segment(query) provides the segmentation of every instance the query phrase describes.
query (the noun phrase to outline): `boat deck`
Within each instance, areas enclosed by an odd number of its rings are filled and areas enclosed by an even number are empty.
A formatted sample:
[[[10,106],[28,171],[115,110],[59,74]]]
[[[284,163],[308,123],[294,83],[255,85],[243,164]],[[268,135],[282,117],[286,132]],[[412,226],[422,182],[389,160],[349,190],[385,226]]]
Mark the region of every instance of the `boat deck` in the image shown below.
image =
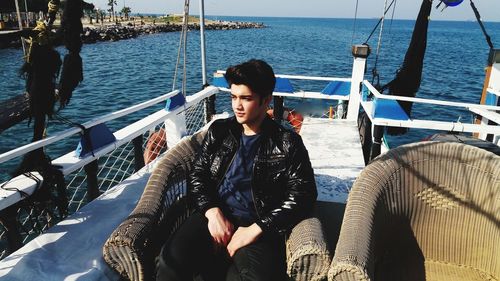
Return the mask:
[[[127,216],[137,204],[156,161],[154,161],[71,216],[28,243],[22,248],[0,262],[0,279],[7,276],[11,280],[77,280],[119,280],[118,275],[107,266],[102,257],[102,246],[111,233]],[[301,131],[303,140],[309,152],[317,183],[319,196],[316,208],[317,215],[323,223],[330,248],[334,249],[339,233],[348,192],[364,164],[356,123],[339,120],[305,118]]]
[[[318,190],[318,201],[341,203],[345,204],[351,187],[358,175],[365,166],[358,130],[356,122],[344,120],[336,120],[321,118],[305,118],[300,133],[303,139],[305,145],[308,150],[314,172]]]

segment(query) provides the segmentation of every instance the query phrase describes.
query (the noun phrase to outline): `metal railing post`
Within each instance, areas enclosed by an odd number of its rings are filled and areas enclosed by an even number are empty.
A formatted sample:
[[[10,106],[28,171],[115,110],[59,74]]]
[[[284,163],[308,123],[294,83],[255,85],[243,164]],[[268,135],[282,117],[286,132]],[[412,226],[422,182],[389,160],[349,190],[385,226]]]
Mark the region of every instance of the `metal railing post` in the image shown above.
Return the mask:
[[[360,86],[364,78],[365,67],[366,65],[366,60],[370,53],[370,49],[368,45],[354,45],[352,48],[352,52],[354,59],[352,71],[351,86],[350,92],[349,101],[347,112],[347,120],[356,121],[358,117],[361,98],[360,97]]]

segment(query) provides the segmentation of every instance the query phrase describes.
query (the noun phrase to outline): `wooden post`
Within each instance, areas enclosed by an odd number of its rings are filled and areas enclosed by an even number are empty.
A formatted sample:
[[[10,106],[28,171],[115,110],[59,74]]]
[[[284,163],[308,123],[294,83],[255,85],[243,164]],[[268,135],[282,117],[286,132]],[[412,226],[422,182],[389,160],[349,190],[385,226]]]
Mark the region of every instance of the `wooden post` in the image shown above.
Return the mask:
[[[370,161],[371,161],[381,153],[382,137],[383,139],[384,128],[385,127],[381,126],[372,125],[372,138],[373,136],[371,150]]]
[[[277,123],[281,124],[281,121],[283,121],[284,105],[284,98],[280,96],[274,96],[273,100],[274,106],[273,112],[274,118],[274,119]]]
[[[98,170],[98,161],[97,159],[84,166],[84,169],[87,175],[87,198],[89,202],[93,200],[99,196],[100,194],[98,187],[98,180],[97,176]]]
[[[135,170],[136,171],[140,170],[145,164],[143,152],[143,136],[142,134],[133,139],[134,152],[134,156]]]
[[[488,93],[487,89],[490,87],[490,80],[492,72],[493,65],[494,63],[498,63],[500,60],[500,51],[497,49],[490,49],[490,53],[488,59],[488,64],[486,68],[486,74],[485,79],[483,85],[482,93],[480,101],[480,104],[486,104],[486,100]],[[487,119],[486,119],[481,116],[477,116],[476,121],[475,119],[475,124],[490,124]],[[474,133],[473,135],[478,138],[485,140],[486,140],[488,136],[489,135],[485,134]],[[489,136],[492,137],[492,135]]]
[[[25,10],[26,23],[25,25],[28,29],[29,27],[28,12],[27,1],[28,0],[24,0]]]
[[[211,121],[214,114],[215,116],[216,112],[215,105],[216,96],[215,94],[210,96],[205,99],[205,115],[206,121],[207,123]]]

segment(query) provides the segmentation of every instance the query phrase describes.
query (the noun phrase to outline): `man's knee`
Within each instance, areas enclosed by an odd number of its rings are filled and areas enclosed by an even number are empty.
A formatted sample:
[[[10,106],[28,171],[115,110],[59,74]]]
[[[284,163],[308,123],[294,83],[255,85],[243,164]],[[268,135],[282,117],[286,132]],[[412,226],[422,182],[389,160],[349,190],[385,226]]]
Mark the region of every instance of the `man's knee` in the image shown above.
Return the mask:
[[[280,256],[275,254],[276,252],[271,249],[270,251],[262,251],[262,249],[258,247],[254,247],[250,246],[244,247],[238,250],[233,257],[233,263],[227,276],[227,281],[252,281],[256,280],[261,281],[277,281],[284,280],[285,272],[285,261]]]

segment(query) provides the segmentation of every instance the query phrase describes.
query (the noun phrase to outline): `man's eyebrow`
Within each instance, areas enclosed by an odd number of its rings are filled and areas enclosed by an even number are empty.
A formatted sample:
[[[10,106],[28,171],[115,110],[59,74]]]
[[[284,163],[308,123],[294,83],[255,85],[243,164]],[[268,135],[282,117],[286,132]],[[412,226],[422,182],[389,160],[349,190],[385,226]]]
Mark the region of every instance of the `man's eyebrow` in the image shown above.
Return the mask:
[[[231,93],[231,96],[246,97],[252,97],[252,94],[244,94],[236,95]]]

